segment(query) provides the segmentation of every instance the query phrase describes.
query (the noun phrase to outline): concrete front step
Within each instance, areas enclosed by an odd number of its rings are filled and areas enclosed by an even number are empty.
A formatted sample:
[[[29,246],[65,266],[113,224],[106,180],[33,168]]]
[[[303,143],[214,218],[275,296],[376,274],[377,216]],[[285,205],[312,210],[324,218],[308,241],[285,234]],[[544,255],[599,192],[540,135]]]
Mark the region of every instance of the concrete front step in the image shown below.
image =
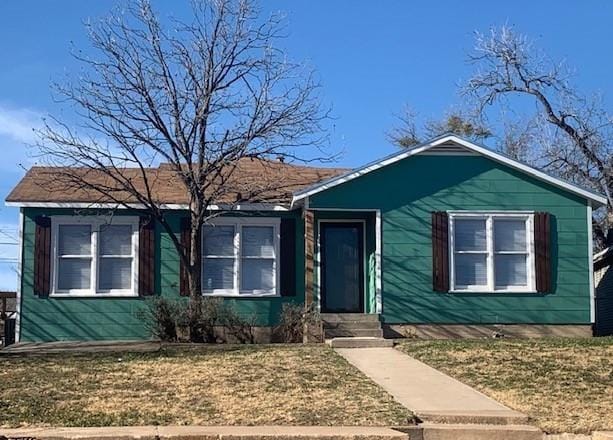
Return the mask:
[[[320,316],[323,322],[344,322],[348,321],[359,322],[365,322],[369,321],[380,322],[379,314],[353,313],[321,313]]]
[[[469,411],[465,410],[459,411],[448,410],[442,411],[417,411],[416,415],[421,421],[434,424],[477,424],[500,425],[526,425],[530,422],[530,418],[526,414],[511,410],[483,410]]]
[[[325,342],[333,348],[370,348],[393,347],[393,340],[374,337],[338,337],[327,340]]]
[[[328,339],[340,337],[366,337],[383,338],[383,331],[381,328],[377,329],[357,329],[335,328],[328,328],[324,330],[325,338]]]
[[[369,320],[367,321],[322,321],[324,329],[345,329],[349,330],[356,329],[381,329],[381,324],[379,321]]]
[[[543,432],[539,429],[533,426],[527,425],[498,425],[476,424],[445,424],[424,423],[420,424],[422,439],[425,440],[543,440]]]
[[[177,440],[218,440],[222,439],[245,440],[360,440],[368,439],[381,440],[408,440],[408,435],[402,432],[382,427],[305,426],[248,426],[143,426],[141,427],[107,427],[85,428],[34,428],[0,429],[0,438],[24,438],[42,440]]]

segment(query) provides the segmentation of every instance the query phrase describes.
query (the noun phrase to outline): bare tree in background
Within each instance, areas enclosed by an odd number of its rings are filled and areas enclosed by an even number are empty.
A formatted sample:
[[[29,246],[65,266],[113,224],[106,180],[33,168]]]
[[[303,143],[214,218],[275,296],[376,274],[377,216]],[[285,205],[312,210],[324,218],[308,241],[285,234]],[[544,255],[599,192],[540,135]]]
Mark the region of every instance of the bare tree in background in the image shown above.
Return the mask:
[[[148,0],[129,2],[128,7],[87,28],[94,51],[92,55],[76,51],[75,56],[84,69],[76,80],[56,87],[60,97],[77,111],[78,123],[52,118],[41,132],[40,151],[50,164],[67,167],[53,172],[67,188],[84,189],[120,206],[129,207],[134,200],[167,231],[188,271],[189,292],[192,298],[201,294],[201,227],[211,216],[211,205],[230,194],[237,194],[237,204],[248,195],[229,187],[238,161],[245,158],[298,160],[308,158],[302,147],[323,146],[322,123],[328,115],[317,99],[318,86],[311,73],[298,64],[291,63],[276,45],[284,35],[282,23],[276,15],[262,21],[252,0],[193,0],[191,20],[185,22],[173,21],[171,26],[163,26]],[[163,206],[154,190],[156,177],[146,169],[162,162],[171,169],[188,192],[191,219],[190,252],[186,251],[168,223]]]
[[[417,125],[418,114],[407,107],[402,114],[397,117],[398,121],[398,125],[387,133],[388,140],[400,148],[408,148],[418,144],[428,139],[439,136],[446,133],[454,133],[475,141],[481,141],[492,136],[491,131],[477,118],[465,112],[455,111],[450,113],[440,120],[427,120],[420,129]]]
[[[538,109],[536,117],[533,121],[535,129],[530,131],[531,153],[537,165],[556,175],[591,188],[606,195],[609,203],[607,215],[594,214],[594,235],[602,247],[606,239],[606,232],[611,222],[613,199],[613,119],[597,97],[584,97],[569,82],[570,74],[564,64],[551,61],[547,56],[534,48],[530,40],[524,36],[514,33],[511,28],[505,26],[486,34],[477,33],[475,50],[469,57],[476,70],[462,91],[467,96],[473,98],[482,114],[486,114],[487,108],[507,98],[524,96],[534,100]]]

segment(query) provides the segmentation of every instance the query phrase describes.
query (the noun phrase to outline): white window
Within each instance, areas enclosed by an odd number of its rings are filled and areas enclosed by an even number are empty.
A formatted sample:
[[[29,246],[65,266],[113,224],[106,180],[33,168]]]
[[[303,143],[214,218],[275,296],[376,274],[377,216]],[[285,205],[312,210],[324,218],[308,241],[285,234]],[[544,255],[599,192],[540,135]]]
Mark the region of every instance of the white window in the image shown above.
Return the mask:
[[[225,218],[216,220],[212,223],[204,226],[203,231],[202,286],[205,294],[211,294],[243,296],[253,296],[276,295],[278,282],[278,273],[279,219],[268,219]]]
[[[53,270],[53,296],[136,296],[138,225],[138,219],[133,217],[115,217],[111,219],[61,216],[52,218],[52,238],[54,257]]]
[[[454,212],[449,214],[450,224],[449,234],[450,254],[451,290],[459,292],[530,292],[535,291],[534,271],[533,218],[532,213],[515,213],[511,212],[485,213]]]

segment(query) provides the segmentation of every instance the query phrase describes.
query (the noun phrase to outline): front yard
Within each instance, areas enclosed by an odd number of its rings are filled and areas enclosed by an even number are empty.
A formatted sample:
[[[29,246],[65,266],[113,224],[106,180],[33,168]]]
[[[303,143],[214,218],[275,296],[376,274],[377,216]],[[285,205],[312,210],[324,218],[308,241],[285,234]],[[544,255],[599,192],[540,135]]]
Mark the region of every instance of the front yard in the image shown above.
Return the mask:
[[[540,427],[548,432],[568,432],[585,433],[595,430],[613,430],[613,338],[594,338],[589,339],[482,340],[438,341],[408,341],[400,345],[399,349],[479,390],[512,408],[532,416]]]
[[[0,427],[33,426],[89,426],[183,424],[218,425],[405,425],[411,414],[396,402],[385,392],[327,347],[319,345],[274,345],[270,346],[228,346],[167,350],[155,353],[131,354],[65,355],[50,355],[38,357],[0,357]]]

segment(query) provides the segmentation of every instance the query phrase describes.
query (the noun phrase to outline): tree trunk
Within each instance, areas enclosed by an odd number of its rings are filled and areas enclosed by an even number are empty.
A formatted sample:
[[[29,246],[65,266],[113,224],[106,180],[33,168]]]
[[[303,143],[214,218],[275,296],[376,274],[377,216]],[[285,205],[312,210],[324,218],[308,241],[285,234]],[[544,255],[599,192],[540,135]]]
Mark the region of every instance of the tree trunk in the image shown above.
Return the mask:
[[[201,276],[202,267],[201,258],[201,226],[198,220],[198,215],[192,212],[191,217],[190,248],[188,278],[188,282],[190,297],[194,298],[202,295]]]

